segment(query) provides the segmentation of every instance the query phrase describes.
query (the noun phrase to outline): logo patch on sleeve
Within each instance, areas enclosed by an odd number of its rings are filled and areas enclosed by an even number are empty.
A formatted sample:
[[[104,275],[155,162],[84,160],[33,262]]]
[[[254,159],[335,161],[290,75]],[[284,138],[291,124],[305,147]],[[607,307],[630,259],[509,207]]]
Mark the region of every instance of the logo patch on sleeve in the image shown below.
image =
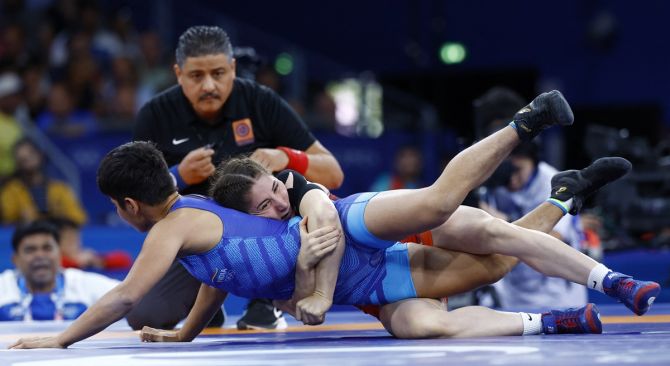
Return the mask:
[[[246,145],[254,142],[255,140],[251,121],[248,117],[244,119],[239,120],[232,122],[232,127],[236,144],[240,146]]]

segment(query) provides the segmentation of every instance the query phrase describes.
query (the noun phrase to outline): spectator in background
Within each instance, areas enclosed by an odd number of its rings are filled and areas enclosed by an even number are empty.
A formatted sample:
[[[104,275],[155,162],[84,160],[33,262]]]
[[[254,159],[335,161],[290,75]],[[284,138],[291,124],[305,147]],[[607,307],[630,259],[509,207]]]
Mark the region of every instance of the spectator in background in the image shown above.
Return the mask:
[[[131,10],[128,6],[122,6],[114,11],[109,20],[110,24],[111,36],[115,38],[120,45],[120,50],[113,55],[116,57],[127,57],[135,61],[139,60],[141,57],[141,51],[138,38],[138,33],[133,22],[133,14]]]
[[[133,59],[126,57],[117,57],[112,60],[111,77],[106,86],[105,94],[111,95],[115,94],[114,90],[122,86],[129,85],[135,87],[139,84],[139,78],[138,69]]]
[[[322,89],[314,93],[313,94],[313,98],[309,112],[306,112],[305,119],[309,126],[315,130],[332,132],[336,130],[337,121],[336,120],[336,111],[337,107],[334,98],[326,91],[328,90],[322,88]]]
[[[62,320],[71,320],[75,319],[107,292],[117,285],[117,281],[98,274],[85,272],[75,269],[61,270],[60,263],[59,236],[56,227],[45,221],[36,221],[16,229],[12,237],[13,256],[12,260],[16,268],[6,270],[0,274],[0,321]]]
[[[51,136],[63,138],[75,138],[87,135],[97,131],[98,127],[97,121],[95,116],[90,110],[77,108],[71,92],[65,83],[56,83],[51,86],[48,98],[48,103],[47,110],[38,116],[36,122],[37,126]]]
[[[5,0],[0,2],[0,24],[4,24],[12,20],[24,22],[27,16],[26,10],[25,1],[21,0]]]
[[[73,101],[73,108],[79,110],[90,111],[103,114],[106,106],[102,100],[105,70],[110,70],[109,61],[107,63],[107,68],[103,69],[101,62],[94,57],[89,49],[90,45],[90,40],[83,34],[76,34],[73,38],[71,47],[73,50],[64,70],[61,74]]]
[[[14,73],[9,72],[0,75],[0,185],[15,171],[15,161],[12,150],[16,142],[22,137],[23,133],[18,120],[13,116],[21,102],[21,79]]]
[[[491,214],[509,222],[517,220],[545,201],[551,192],[551,178],[559,171],[539,159],[539,146],[532,141],[520,144],[511,154],[507,162],[511,168],[506,178],[501,180],[501,186],[488,189],[480,198],[480,207]],[[523,263],[519,264],[493,287],[502,307],[509,309],[522,307],[541,308],[547,306],[553,306],[558,308],[579,307],[584,306],[588,301],[587,289],[558,278],[545,276]],[[477,130],[487,135],[507,125],[517,111],[527,104],[520,96],[511,90],[497,87],[492,89],[481,97],[475,104],[477,107],[476,116],[487,116]],[[584,237],[579,216],[566,215],[558,223],[550,234],[580,251]]]
[[[34,121],[41,112],[45,109],[49,92],[50,82],[46,69],[46,65],[37,59],[32,59],[22,68],[21,75],[24,87],[24,100],[28,110],[29,118]]]
[[[7,25],[0,25],[0,64],[19,65],[25,62],[28,57],[28,47],[26,47],[26,30],[18,23],[11,20]]]
[[[112,104],[107,112],[108,112],[108,116],[104,121],[104,130],[111,130],[128,131],[132,129],[137,111],[137,90],[135,85],[131,84],[124,84],[118,86],[115,90],[115,94],[112,99]]]
[[[105,99],[113,101],[104,109],[106,117],[101,120],[103,128],[107,130],[123,130],[127,131],[132,129],[137,111],[139,77],[136,65],[131,58],[123,57],[116,57],[112,63],[112,77],[108,82],[105,88]]]
[[[132,257],[127,253],[120,250],[111,251],[103,253],[99,253],[89,248],[85,248],[82,243],[80,226],[70,220],[62,218],[52,218],[48,221],[53,224],[58,230],[60,238],[61,262],[63,268],[73,268],[103,270],[128,270],[132,264]]]
[[[422,176],[423,159],[421,151],[413,146],[404,146],[399,148],[396,152],[393,163],[393,171],[389,173],[384,173],[377,178],[370,188],[371,191],[381,191],[397,189],[414,189],[423,187]]]
[[[141,34],[139,38],[139,44],[142,54],[139,66],[140,83],[138,100],[139,99],[138,105],[142,105],[156,94],[172,85],[176,82],[174,73],[167,67],[172,63],[165,55],[161,39],[156,31],[148,31]]]
[[[64,16],[62,27],[51,44],[50,61],[54,67],[64,67],[69,60],[76,59],[85,54],[94,57],[96,64],[100,64],[103,68],[107,68],[111,59],[119,55],[126,49],[119,36],[105,27],[105,19],[101,16],[100,5],[95,1],[83,1],[79,6],[68,9],[59,9],[60,16]]]
[[[0,213],[3,224],[15,224],[23,222],[29,222],[42,217],[59,217],[66,218],[81,226],[86,222],[87,216],[74,192],[66,183],[48,177],[45,171],[44,154],[33,141],[27,138],[23,138],[15,144],[13,151],[16,164],[16,172],[14,178],[10,179],[0,190]]]

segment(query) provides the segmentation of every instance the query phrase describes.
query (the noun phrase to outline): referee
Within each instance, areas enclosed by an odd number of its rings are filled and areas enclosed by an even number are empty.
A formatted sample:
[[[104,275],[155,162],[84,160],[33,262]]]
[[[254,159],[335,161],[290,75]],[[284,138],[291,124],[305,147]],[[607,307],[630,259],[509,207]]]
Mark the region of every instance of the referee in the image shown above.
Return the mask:
[[[332,189],[339,187],[343,179],[343,173],[336,159],[311,133],[300,118],[283,99],[268,88],[246,79],[236,78],[232,46],[226,33],[217,26],[195,26],[186,30],[179,38],[174,68],[178,84],[157,95],[140,109],[135,125],[133,140],[153,141],[163,153],[181,194],[208,194],[209,178],[218,163],[229,157],[246,153],[269,170],[275,172],[288,168],[302,173],[309,179]],[[176,261],[165,276],[126,318],[133,329],[139,329],[145,325],[163,329],[171,329],[187,315],[194,303],[200,284]],[[244,315],[237,324],[239,329],[258,328],[273,329],[286,327],[286,323],[279,311],[267,299],[255,299],[250,302]],[[222,325],[224,316],[220,312],[210,325]]]

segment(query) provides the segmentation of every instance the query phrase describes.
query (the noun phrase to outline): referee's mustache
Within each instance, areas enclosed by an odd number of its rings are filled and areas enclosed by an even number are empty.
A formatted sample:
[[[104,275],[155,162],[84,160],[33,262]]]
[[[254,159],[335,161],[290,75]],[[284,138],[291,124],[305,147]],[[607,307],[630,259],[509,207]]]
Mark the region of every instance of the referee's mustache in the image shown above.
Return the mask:
[[[210,92],[209,92],[202,94],[199,98],[199,100],[204,100],[208,98],[220,99],[220,97],[218,93]]]

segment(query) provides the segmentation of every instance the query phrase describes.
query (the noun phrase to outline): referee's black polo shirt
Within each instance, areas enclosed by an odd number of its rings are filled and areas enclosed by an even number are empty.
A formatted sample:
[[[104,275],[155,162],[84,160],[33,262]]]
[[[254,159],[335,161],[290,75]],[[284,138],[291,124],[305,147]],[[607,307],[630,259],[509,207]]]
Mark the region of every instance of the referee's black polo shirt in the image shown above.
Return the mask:
[[[215,150],[214,161],[215,165],[226,158],[244,153],[249,153],[259,148],[274,148],[278,146],[285,146],[304,151],[313,144],[316,140],[302,120],[285,101],[270,89],[247,79],[235,78],[231,94],[223,106],[219,119],[213,124],[200,120],[178,84],[157,95],[144,105],[139,112],[134,129],[133,141],[153,141],[163,153],[169,166],[177,165],[191,150],[211,144]],[[182,193],[188,194],[193,193],[208,194],[206,182],[186,188]]]

